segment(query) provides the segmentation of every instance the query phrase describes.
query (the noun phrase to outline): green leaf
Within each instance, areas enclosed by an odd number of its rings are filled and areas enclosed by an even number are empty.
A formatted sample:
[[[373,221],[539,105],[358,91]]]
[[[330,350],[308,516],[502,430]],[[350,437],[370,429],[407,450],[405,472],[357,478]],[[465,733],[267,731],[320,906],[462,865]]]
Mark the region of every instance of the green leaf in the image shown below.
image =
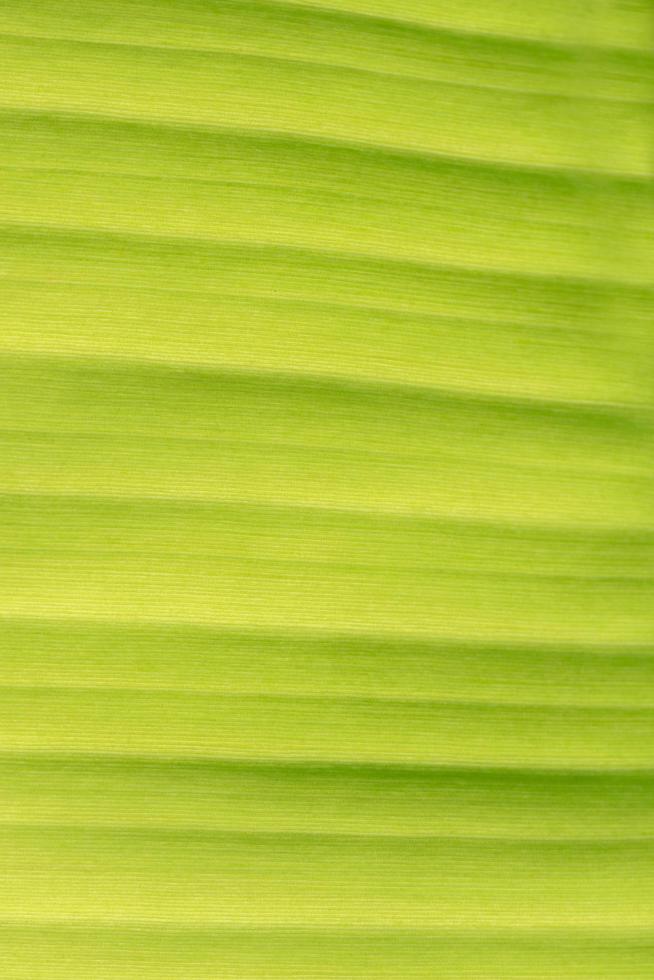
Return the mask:
[[[654,653],[652,438],[652,55],[647,1],[421,0],[3,0],[0,42],[0,362],[0,521],[5,574],[0,581],[0,955],[6,980],[555,980],[653,977]]]

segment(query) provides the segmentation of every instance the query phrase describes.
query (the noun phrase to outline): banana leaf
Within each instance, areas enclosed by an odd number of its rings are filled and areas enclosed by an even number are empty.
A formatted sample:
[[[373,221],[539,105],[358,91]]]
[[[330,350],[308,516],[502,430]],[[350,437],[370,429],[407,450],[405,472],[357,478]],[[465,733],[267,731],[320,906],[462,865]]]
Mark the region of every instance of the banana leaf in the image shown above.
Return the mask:
[[[8,980],[596,980],[654,978],[654,496],[652,483],[653,19],[649,0],[41,0],[2,0],[0,44],[0,525],[5,573],[0,581],[0,974]]]

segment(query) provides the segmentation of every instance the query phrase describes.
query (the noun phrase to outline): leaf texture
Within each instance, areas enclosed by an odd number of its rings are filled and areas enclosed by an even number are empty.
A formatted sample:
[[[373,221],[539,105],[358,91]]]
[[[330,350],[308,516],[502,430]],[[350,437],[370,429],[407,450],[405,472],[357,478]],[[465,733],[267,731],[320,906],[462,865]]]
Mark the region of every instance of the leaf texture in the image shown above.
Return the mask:
[[[652,17],[647,1],[377,0],[2,0],[0,114],[1,471],[0,692],[0,948],[6,980],[528,980],[654,978],[654,647],[654,495],[652,483]]]

